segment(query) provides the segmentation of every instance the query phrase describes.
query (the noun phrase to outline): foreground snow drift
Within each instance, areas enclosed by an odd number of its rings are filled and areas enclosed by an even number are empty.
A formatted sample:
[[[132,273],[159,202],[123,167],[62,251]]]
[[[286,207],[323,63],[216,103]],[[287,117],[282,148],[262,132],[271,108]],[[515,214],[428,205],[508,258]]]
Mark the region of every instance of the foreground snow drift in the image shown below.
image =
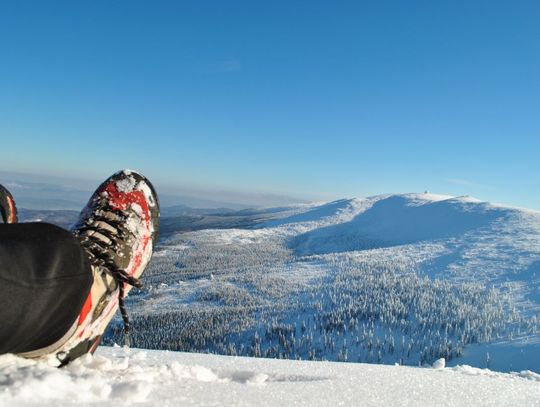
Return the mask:
[[[127,355],[121,348],[99,348],[96,357],[88,356],[60,370],[6,355],[0,357],[0,406],[9,406],[110,405],[133,404],[169,406],[176,405],[338,405],[531,405],[540,403],[540,376],[531,372],[505,374],[463,366],[447,369],[440,360],[430,369],[376,365],[258,359],[156,351],[131,350]]]

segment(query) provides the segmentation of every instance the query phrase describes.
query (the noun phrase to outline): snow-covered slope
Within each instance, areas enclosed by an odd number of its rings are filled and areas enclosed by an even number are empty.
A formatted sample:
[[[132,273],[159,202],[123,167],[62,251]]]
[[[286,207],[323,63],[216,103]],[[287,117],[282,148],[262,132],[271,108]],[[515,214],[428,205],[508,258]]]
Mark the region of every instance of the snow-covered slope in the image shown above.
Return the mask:
[[[464,363],[505,371],[530,369],[540,373],[540,283],[540,212],[498,206],[467,197],[455,197],[427,194],[402,194],[353,199],[289,208],[282,216],[251,229],[214,229],[178,234],[162,241],[144,278],[146,290],[131,295],[129,302],[134,328],[132,339],[136,347],[217,353],[233,355],[413,365],[430,363],[443,356],[451,366]],[[119,323],[109,331],[106,340],[109,344],[123,342]]]
[[[70,406],[108,406],[131,405],[164,406],[287,406],[294,405],[317,406],[348,405],[374,406],[389,405],[485,406],[531,406],[540,404],[540,376],[531,372],[505,374],[463,366],[445,369],[442,363],[436,363],[433,368],[426,368],[321,362],[282,361],[266,359],[242,358],[156,351],[144,351],[132,349],[127,356],[121,348],[100,348],[94,357],[86,357],[62,369],[40,365],[10,356],[0,356],[0,405],[4,407],[36,406],[43,407]]]
[[[144,277],[145,290],[132,292],[128,300],[132,326],[131,341],[136,347],[273,358],[244,358],[133,349],[127,358],[121,348],[100,348],[95,358],[88,357],[60,370],[7,356],[0,356],[0,406],[113,405],[141,402],[145,405],[467,405],[538,405],[540,401],[540,212],[502,207],[469,198],[422,194],[406,194],[342,200],[324,204],[305,205],[272,211],[272,219],[253,229],[213,229],[175,234],[161,242]],[[121,322],[116,321],[106,335],[105,343],[122,343]],[[344,361],[356,363],[282,361],[275,358]],[[436,366],[432,368],[402,366]]]
[[[369,201],[369,207],[364,210],[356,212],[351,221],[334,223],[326,227],[317,228],[298,237],[303,252],[315,254],[354,250],[377,247],[384,247],[407,244],[423,241],[460,236],[472,230],[487,226],[494,220],[506,215],[504,210],[482,203],[460,198],[451,198],[438,200],[424,199],[414,195],[395,195],[382,199]],[[353,201],[348,202],[349,207],[356,207],[361,206]],[[361,245],[367,244],[368,248]]]

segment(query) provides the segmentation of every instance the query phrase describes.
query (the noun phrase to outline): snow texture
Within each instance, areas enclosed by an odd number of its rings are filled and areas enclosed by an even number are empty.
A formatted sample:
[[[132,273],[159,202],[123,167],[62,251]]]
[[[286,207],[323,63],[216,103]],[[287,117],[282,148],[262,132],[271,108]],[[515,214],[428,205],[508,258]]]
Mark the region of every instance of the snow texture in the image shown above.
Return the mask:
[[[89,355],[61,369],[7,355],[0,356],[0,403],[3,407],[36,406],[108,406],[131,405],[162,406],[194,406],[198,405],[229,406],[259,405],[264,406],[306,405],[313,406],[346,405],[378,406],[383,405],[496,406],[518,405],[525,406],[540,404],[540,376],[531,372],[501,373],[465,366],[446,368],[440,366],[436,369],[328,362],[291,361],[204,355],[158,351],[126,350],[102,347],[93,358]]]
[[[133,323],[132,344],[141,348],[162,349],[277,358],[326,360],[411,365],[430,365],[443,357],[447,366],[465,364],[502,371],[540,370],[540,212],[494,205],[473,198],[426,194],[400,194],[341,200],[328,203],[289,207],[285,213],[263,223],[252,229],[211,229],[173,234],[159,243],[153,260],[142,278],[146,288],[127,299]],[[113,324],[105,340],[109,344],[122,342],[121,323]]]

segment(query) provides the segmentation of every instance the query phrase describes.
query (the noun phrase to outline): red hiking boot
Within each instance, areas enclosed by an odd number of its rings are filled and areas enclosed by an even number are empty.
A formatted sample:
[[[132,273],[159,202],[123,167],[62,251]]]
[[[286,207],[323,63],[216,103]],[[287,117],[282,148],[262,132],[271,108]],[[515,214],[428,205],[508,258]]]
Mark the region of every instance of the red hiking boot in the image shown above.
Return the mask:
[[[94,193],[81,213],[77,222],[72,228],[73,233],[87,253],[94,278],[93,285],[77,321],[61,340],[45,349],[26,353],[20,356],[49,360],[52,364],[63,365],[84,354],[95,351],[107,326],[119,307],[122,315],[126,337],[126,344],[128,344],[129,322],[123,299],[133,286],[142,287],[139,278],[150,260],[158,233],[159,204],[155,190],[148,180],[136,172],[125,170],[115,174],[105,181]]]

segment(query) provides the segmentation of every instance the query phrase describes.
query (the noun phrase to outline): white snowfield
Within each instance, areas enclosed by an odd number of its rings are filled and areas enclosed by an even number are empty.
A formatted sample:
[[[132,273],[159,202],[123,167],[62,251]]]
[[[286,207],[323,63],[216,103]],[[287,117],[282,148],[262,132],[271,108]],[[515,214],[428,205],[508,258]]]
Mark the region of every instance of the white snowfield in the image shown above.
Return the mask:
[[[160,245],[145,276],[148,289],[128,297],[130,313],[136,327],[131,342],[143,348],[169,343],[181,349],[186,338],[204,344],[192,350],[266,354],[294,358],[314,356],[320,359],[375,363],[378,359],[387,365],[247,358],[133,349],[127,354],[122,348],[100,348],[95,356],[86,356],[61,370],[8,355],[0,356],[0,407],[105,406],[275,406],[369,406],[392,405],[429,406],[519,406],[540,405],[540,374],[540,354],[540,212],[499,206],[464,197],[457,198],[427,194],[405,194],[346,200],[291,209],[291,213],[252,229],[218,229],[176,234]],[[393,366],[396,361],[407,365],[432,364],[431,368]],[[257,316],[237,311],[249,303]],[[209,328],[206,324],[209,314],[216,323]],[[488,366],[508,373],[476,368]],[[449,354],[448,363],[438,358]],[[403,317],[401,306],[410,311]],[[372,318],[373,312],[386,318]]]
[[[528,370],[540,373],[540,212],[492,204],[468,197],[410,193],[338,200],[333,202],[288,208],[284,213],[269,211],[274,217],[250,229],[209,229],[171,235],[159,245],[144,280],[147,290],[128,298],[128,305],[138,331],[132,334],[132,343],[140,348],[177,350],[247,356],[395,364],[414,366],[433,363],[437,358],[446,357],[449,366],[466,365],[506,372]],[[122,343],[121,329],[107,343]]]
[[[127,354],[123,349],[102,347],[93,358],[89,355],[64,368],[58,369],[7,355],[0,356],[0,406],[111,406],[130,405],[153,406],[282,406],[300,405],[313,406],[379,406],[383,405],[492,406],[530,406],[540,404],[540,375],[527,371],[519,373],[500,373],[464,366],[445,368],[443,361],[437,361],[432,368],[424,368],[329,362],[290,361],[269,359],[246,358],[132,349]]]

